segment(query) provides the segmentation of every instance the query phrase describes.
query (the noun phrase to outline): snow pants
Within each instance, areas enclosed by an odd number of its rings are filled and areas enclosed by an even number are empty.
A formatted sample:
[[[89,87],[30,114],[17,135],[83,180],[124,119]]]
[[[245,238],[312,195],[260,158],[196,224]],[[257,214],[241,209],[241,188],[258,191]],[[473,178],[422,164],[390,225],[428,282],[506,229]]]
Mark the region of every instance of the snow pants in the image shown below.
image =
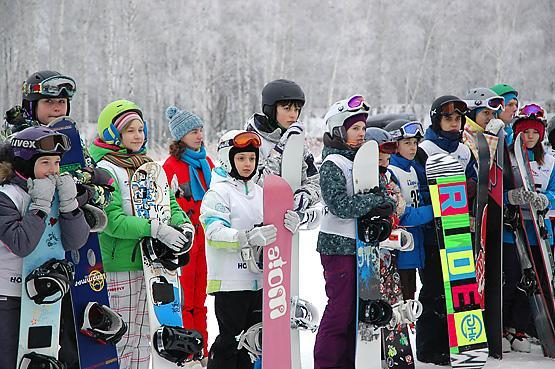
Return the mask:
[[[59,343],[61,347],[59,353],[59,360],[66,364],[67,369],[80,369],[76,337],[76,333],[72,302],[70,293],[67,293],[62,300]]]
[[[220,292],[214,293],[215,301],[215,313],[218,323],[219,329],[219,333],[211,347],[208,358],[208,369],[253,369],[253,364],[248,353],[245,349],[237,350],[238,343],[236,338],[241,332],[262,321],[262,290],[256,291],[238,291]]]
[[[356,302],[356,259],[354,255],[321,255],[321,263],[324,269],[325,289],[328,300],[326,307],[321,319],[314,347],[314,369],[354,369],[356,338],[355,322]]]
[[[503,244],[503,273],[504,277],[503,294],[503,327],[513,327],[517,332],[525,332],[528,328],[531,317],[531,313],[529,299],[523,291],[516,287],[521,279],[522,273],[516,245],[512,244]]]
[[[18,352],[18,341],[20,325],[21,301],[21,297],[4,296],[0,296],[0,322],[2,322],[2,329],[0,329],[0,368],[17,368],[18,366],[17,360]]]

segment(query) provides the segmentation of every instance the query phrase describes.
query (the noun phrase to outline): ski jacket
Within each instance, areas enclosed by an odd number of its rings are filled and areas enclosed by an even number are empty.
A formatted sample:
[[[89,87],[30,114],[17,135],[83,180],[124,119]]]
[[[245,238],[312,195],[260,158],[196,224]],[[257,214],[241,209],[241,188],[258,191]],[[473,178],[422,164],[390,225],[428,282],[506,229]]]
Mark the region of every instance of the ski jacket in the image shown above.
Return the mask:
[[[283,133],[281,129],[278,128],[272,131],[267,122],[267,118],[265,115],[254,113],[247,122],[245,126],[245,130],[257,132],[261,137],[263,142],[261,143],[257,173],[253,178],[258,185],[263,186],[264,177],[269,174],[281,175],[281,154],[278,154],[276,150],[273,150],[279,142]],[[316,205],[320,199],[319,174],[314,162],[314,158],[305,142],[304,153],[304,161],[302,167],[301,187],[296,191],[305,191],[309,196],[310,201],[309,207]]]
[[[534,155],[532,151],[528,149],[528,156],[530,159],[530,166],[533,176],[534,182],[536,186],[536,190],[546,195],[546,196],[550,202],[549,209],[550,211],[555,209],[555,158],[548,154],[544,155],[544,162],[541,166],[534,159]],[[537,245],[538,241],[536,235],[534,226],[531,220],[526,219],[526,213],[524,213],[526,234],[530,245]],[[515,238],[513,233],[511,232],[504,226],[503,237],[503,242],[509,244],[515,244]],[[551,221],[547,215],[544,220],[548,231],[550,239],[550,244],[553,244],[553,230],[551,225]],[[508,204],[507,194],[508,190],[505,188],[504,198],[504,202]],[[516,166],[515,162],[512,166]]]
[[[212,172],[212,178],[210,188],[205,194],[201,206],[200,220],[204,228],[206,239],[206,254],[208,270],[208,280],[207,293],[211,294],[217,292],[225,291],[258,290],[262,288],[262,274],[250,272],[241,257],[241,246],[239,242],[239,232],[250,230],[263,222],[263,189],[252,180],[244,181],[230,177],[223,167],[216,167]]]
[[[433,210],[431,205],[427,205],[421,206],[418,177],[414,165],[414,160],[409,160],[397,154],[391,156],[390,163],[388,169],[391,173],[392,180],[399,186],[402,195],[406,202],[405,211],[400,218],[400,226],[404,227],[413,235],[414,247],[413,251],[399,252],[397,259],[397,267],[400,269],[405,269],[424,268],[425,264],[424,239],[424,226],[433,221]]]
[[[27,192],[27,186],[25,180],[19,177],[14,177],[9,182],[0,186],[0,244],[4,247],[0,247],[0,295],[7,296],[20,297],[22,289],[22,268],[23,258],[31,253],[37,246],[46,228],[45,219],[35,211],[28,212],[27,209],[31,200]],[[60,213],[59,218],[62,244],[65,250],[76,250],[83,246],[87,241],[90,229],[81,210],[77,210],[70,213]]]
[[[146,219],[135,216],[131,201],[130,178],[125,170],[102,158],[112,150],[97,145],[92,143],[89,152],[99,167],[107,170],[114,180],[114,190],[110,204],[104,210],[108,218],[108,223],[103,232],[99,233],[99,239],[105,272],[116,272],[142,270],[141,253],[139,249],[142,238],[151,236],[150,221]],[[174,194],[170,189],[171,225],[180,225],[190,221],[176,202]]]
[[[324,139],[324,147],[322,155],[324,160],[320,169],[320,186],[322,193],[322,201],[324,205],[324,211],[317,243],[317,252],[326,255],[355,255],[356,249],[356,239],[355,234],[356,218],[364,216],[385,202],[389,202],[395,208],[394,200],[385,195],[384,182],[379,185],[384,195],[379,195],[371,193],[365,194],[353,194],[352,168],[356,150],[345,147],[341,148],[337,143],[333,143],[329,135],[325,134]]]

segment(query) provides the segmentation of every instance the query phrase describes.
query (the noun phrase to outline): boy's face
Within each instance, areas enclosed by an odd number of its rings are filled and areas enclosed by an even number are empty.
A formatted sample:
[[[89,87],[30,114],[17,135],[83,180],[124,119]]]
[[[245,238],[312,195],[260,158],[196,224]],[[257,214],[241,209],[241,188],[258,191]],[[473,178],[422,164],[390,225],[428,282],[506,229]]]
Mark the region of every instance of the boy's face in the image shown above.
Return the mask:
[[[136,152],[140,150],[145,142],[144,125],[140,120],[134,119],[124,128],[121,134],[121,140],[123,147],[133,152]]]
[[[277,103],[276,112],[276,120],[280,126],[286,129],[298,120],[301,108],[293,103],[286,105]]]
[[[389,165],[390,157],[391,155],[387,153],[379,152],[379,166],[385,168],[387,168]]]
[[[47,98],[38,100],[36,111],[36,117],[39,122],[44,125],[48,125],[50,122],[59,117],[67,115],[67,98]]]
[[[485,108],[487,109],[482,109],[476,116],[476,123],[483,128],[485,128],[487,124],[490,120],[494,118],[494,113],[492,110]]]
[[[418,146],[418,139],[416,138],[405,138],[398,141],[398,151],[399,155],[408,160],[412,160],[414,159],[417,152]]]
[[[234,155],[234,164],[237,171],[240,176],[245,177],[249,177],[253,172],[256,168],[256,154],[253,152],[240,152]]]
[[[187,133],[186,135],[182,137],[181,142],[187,146],[189,148],[195,151],[197,151],[201,148],[203,140],[203,129],[201,126],[200,128],[196,128]]]
[[[55,155],[53,156],[43,156],[38,158],[35,163],[34,168],[34,174],[36,179],[42,179],[47,177],[47,176],[60,173],[60,156]]]
[[[499,119],[503,120],[504,124],[508,124],[511,122],[515,115],[518,109],[518,101],[515,99],[511,99],[507,104],[504,109],[500,114],[499,112]]]
[[[462,122],[462,117],[459,113],[455,113],[445,116],[445,115],[441,117],[440,126],[441,130],[445,132],[458,132],[461,130]]]

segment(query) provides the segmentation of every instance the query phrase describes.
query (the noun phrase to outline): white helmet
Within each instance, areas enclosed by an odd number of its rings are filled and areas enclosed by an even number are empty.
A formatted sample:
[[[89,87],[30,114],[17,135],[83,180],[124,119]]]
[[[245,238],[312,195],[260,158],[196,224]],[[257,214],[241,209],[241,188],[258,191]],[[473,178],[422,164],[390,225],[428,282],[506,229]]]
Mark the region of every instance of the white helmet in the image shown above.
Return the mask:
[[[352,116],[360,114],[368,114],[370,107],[364,99],[363,95],[354,95],[347,99],[341,100],[333,104],[329,109],[324,118],[326,125],[326,130],[332,137],[335,135],[345,140],[346,134],[343,125],[346,119]]]
[[[218,158],[225,170],[230,174],[234,169],[230,156],[231,151],[233,148],[240,149],[250,147],[252,147],[258,150],[262,142],[260,137],[255,131],[237,130],[232,130],[223,134],[220,139],[218,145]]]

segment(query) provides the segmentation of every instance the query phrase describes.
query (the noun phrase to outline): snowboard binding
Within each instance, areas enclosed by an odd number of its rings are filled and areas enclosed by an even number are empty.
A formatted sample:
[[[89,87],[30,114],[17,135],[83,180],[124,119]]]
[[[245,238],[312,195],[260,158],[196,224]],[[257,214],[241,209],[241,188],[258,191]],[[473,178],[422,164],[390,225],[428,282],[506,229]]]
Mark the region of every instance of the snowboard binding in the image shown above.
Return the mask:
[[[84,311],[84,320],[80,332],[95,339],[100,343],[105,344],[115,344],[120,341],[123,336],[127,331],[127,325],[123,320],[120,314],[117,313],[108,307],[97,302],[89,302]]]
[[[386,240],[380,242],[380,248],[383,248],[391,250],[408,251],[412,251],[414,248],[414,243],[413,238],[411,233],[402,228],[394,229]]]
[[[243,262],[247,264],[247,268],[250,272],[255,273],[263,273],[263,248],[258,246],[250,246],[241,248],[241,258]]]
[[[388,329],[394,329],[398,325],[415,323],[422,313],[423,309],[422,305],[419,301],[415,300],[405,300],[407,301],[402,301],[396,304],[392,307],[393,311],[392,318],[388,324]]]
[[[359,239],[365,243],[380,242],[387,240],[391,233],[393,227],[392,222],[389,218],[385,218],[377,216],[365,216],[359,219],[358,234]]]
[[[160,356],[169,361],[175,363],[179,366],[184,366],[185,363],[194,360],[199,360],[202,358],[203,342],[203,336],[197,331],[175,326],[162,326],[153,334],[153,342],[155,350]]]
[[[81,208],[83,212],[85,219],[87,223],[91,229],[90,231],[94,233],[98,233],[103,231],[107,225],[108,219],[104,211],[100,210],[99,208],[89,204],[84,204]]]
[[[66,365],[60,361],[53,357],[33,352],[24,354],[17,369],[66,369]]]
[[[252,326],[246,331],[241,332],[239,336],[237,336],[238,343],[237,350],[246,349],[248,352],[253,363],[262,356],[262,321]]]
[[[319,316],[318,312],[315,306],[305,300],[299,298],[296,296],[291,298],[291,328],[305,330],[309,330],[312,332],[316,332],[318,328]]]
[[[190,258],[188,252],[178,254],[176,253],[160,241],[151,237],[144,237],[141,242],[141,248],[143,253],[150,262],[159,264],[166,269],[170,271],[173,271],[187,264]]]
[[[72,264],[65,260],[50,259],[32,271],[25,279],[25,287],[28,297],[37,304],[51,304],[61,300],[70,289],[74,276],[74,269]]]
[[[383,300],[367,300],[359,299],[359,321],[379,327],[384,327],[391,321],[393,314],[392,308],[390,304]]]

